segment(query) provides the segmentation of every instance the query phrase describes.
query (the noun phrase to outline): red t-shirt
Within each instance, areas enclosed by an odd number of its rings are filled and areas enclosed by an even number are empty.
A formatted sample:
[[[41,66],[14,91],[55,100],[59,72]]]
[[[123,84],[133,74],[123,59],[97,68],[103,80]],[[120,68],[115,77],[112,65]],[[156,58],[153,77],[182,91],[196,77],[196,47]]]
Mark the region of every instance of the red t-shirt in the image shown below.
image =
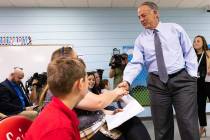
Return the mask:
[[[79,121],[75,112],[71,110],[61,102],[58,98],[54,97],[53,97],[52,101],[45,107],[39,115],[34,121],[27,132],[25,136],[25,140],[80,140],[80,136],[78,128],[79,122]]]

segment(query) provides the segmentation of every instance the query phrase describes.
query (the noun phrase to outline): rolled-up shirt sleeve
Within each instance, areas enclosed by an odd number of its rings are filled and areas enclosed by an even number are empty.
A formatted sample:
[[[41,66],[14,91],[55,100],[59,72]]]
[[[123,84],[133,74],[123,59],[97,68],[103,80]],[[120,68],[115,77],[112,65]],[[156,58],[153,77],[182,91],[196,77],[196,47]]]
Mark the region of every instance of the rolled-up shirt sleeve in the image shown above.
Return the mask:
[[[124,71],[123,78],[124,81],[128,81],[131,85],[133,81],[141,71],[144,63],[143,55],[143,51],[141,50],[143,50],[142,45],[141,47],[138,37],[135,42],[134,50],[133,52],[133,56],[132,60],[128,63]]]

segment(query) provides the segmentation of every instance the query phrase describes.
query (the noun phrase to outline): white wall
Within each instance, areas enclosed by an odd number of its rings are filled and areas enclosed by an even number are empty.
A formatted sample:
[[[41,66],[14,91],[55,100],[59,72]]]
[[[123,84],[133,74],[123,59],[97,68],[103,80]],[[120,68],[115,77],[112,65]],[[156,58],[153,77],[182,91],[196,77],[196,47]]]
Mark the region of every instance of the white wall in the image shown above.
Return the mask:
[[[32,37],[32,44],[59,44],[70,43],[75,45],[77,51],[81,54],[85,55],[85,60],[88,65],[88,70],[94,70],[97,68],[105,69],[104,78],[107,78],[109,68],[108,64],[113,48],[120,48],[125,45],[133,45],[134,40],[142,29],[142,28],[139,24],[135,9],[119,8],[114,9],[110,8],[82,8],[69,9],[65,8],[21,8],[0,8],[0,36],[29,35]],[[201,9],[194,10],[190,9],[175,10],[171,9],[163,9],[161,12],[161,20],[165,22],[175,22],[181,24],[186,30],[188,32],[191,39],[197,34],[201,34],[205,36],[208,42],[210,42],[210,14]]]

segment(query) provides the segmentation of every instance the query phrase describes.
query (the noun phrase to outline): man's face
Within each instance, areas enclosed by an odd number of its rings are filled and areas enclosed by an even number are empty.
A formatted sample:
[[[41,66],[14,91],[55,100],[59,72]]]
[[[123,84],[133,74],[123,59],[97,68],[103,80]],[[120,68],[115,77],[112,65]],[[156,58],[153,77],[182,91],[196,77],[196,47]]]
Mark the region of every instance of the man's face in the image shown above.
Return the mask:
[[[20,72],[15,72],[17,73],[13,73],[12,80],[14,82],[18,84],[19,84],[24,77],[24,74]]]
[[[142,25],[145,29],[155,29],[158,24],[159,20],[159,15],[157,11],[152,10],[149,6],[145,5],[141,6],[138,9],[138,16],[140,21]]]

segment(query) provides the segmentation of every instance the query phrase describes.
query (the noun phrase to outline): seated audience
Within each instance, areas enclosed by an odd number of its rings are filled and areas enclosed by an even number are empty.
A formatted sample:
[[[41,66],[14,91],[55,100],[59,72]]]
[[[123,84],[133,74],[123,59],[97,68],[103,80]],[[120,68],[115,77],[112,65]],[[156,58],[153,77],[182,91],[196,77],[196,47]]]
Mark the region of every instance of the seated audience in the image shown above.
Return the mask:
[[[85,70],[85,65],[79,61],[75,59],[66,58],[62,58],[51,62],[48,66],[48,71],[47,69],[48,76],[47,81],[49,89],[54,96],[51,102],[45,107],[37,118],[36,118],[26,134],[25,140],[80,140],[80,136],[78,128],[79,122],[75,113],[72,109],[73,109],[86,94],[88,91],[88,87],[87,78]]]
[[[34,106],[29,106],[31,105],[29,100],[25,92],[23,85],[21,81],[23,79],[24,75],[23,69],[18,67],[14,67],[12,71],[7,79],[1,83],[0,84],[0,112],[6,115],[11,115],[20,114],[25,116],[32,120],[37,116],[37,112],[35,111],[33,111]]]

